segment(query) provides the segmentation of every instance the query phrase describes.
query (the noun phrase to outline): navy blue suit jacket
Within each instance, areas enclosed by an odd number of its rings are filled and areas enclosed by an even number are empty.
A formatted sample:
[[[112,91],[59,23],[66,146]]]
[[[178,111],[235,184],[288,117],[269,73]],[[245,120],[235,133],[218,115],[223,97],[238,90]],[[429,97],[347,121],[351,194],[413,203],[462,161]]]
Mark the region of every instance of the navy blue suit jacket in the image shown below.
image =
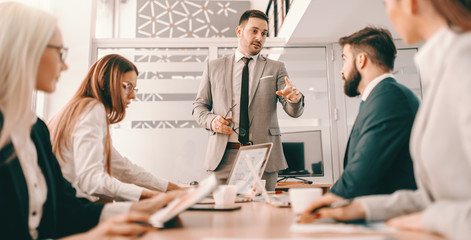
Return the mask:
[[[409,140],[412,126],[419,105],[419,101],[412,91],[397,82],[392,78],[385,78],[372,91],[362,106],[354,123],[348,142],[344,160],[344,172],[333,186],[330,191],[335,194],[345,198],[352,198],[363,195],[382,194],[389,194],[401,189],[416,189],[412,160],[409,151]]]
[[[43,121],[38,119],[36,123],[32,128],[31,137],[37,149],[38,163],[46,180],[48,191],[47,199],[43,208],[43,215],[40,224],[38,228],[39,238],[57,238],[80,232],[86,231],[97,225],[104,204],[92,203],[84,199],[78,199],[74,188],[64,179],[59,165],[52,151],[50,140],[50,135],[47,127]],[[19,160],[15,157],[7,162],[6,159],[10,157],[14,151],[13,145],[11,143],[0,149],[0,239],[13,239],[17,240],[26,239],[31,239],[28,226],[29,206],[29,199],[26,181]],[[0,130],[3,126],[3,118],[0,112]]]

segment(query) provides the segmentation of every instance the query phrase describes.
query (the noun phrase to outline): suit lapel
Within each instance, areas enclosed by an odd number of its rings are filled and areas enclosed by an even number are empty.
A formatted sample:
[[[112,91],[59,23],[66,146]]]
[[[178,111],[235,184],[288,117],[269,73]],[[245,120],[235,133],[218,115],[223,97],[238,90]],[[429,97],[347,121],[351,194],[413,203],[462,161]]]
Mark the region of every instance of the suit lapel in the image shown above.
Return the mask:
[[[233,106],[232,105],[232,93],[233,83],[232,85],[233,70],[235,54],[226,57],[225,60],[225,66],[224,70],[225,70],[224,76],[225,82],[224,86],[226,86],[225,88],[226,96],[224,100],[225,108],[228,109]]]
[[[252,81],[252,88],[250,89],[249,102],[249,108],[251,104],[259,85],[260,79],[264,70],[266,63],[266,58],[261,55],[259,55],[259,56],[254,69],[254,73]]]

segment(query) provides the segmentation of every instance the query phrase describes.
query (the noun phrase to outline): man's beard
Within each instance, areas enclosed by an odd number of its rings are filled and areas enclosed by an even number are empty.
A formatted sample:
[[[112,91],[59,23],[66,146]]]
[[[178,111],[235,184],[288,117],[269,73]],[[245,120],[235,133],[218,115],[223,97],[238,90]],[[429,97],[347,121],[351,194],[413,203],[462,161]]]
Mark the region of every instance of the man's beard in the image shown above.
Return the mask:
[[[341,77],[345,80],[344,87],[344,91],[346,95],[350,97],[354,97],[359,95],[358,88],[359,84],[361,80],[361,75],[358,70],[356,66],[356,63],[354,62],[353,68],[349,75],[347,80],[344,75]]]

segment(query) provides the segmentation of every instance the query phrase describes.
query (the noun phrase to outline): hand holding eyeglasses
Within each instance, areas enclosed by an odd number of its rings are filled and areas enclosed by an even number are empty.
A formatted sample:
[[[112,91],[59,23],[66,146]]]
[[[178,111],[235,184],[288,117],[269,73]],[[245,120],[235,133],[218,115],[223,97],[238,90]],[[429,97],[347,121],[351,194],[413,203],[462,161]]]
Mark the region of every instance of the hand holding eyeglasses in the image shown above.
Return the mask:
[[[228,117],[224,118],[225,117],[219,115],[211,122],[212,131],[219,133],[226,134],[231,134],[233,131],[231,127],[227,125],[229,125],[230,121],[232,121],[232,117]]]
[[[296,103],[299,102],[302,96],[302,95],[299,90],[297,90],[296,86],[289,81],[288,77],[285,77],[285,81],[286,85],[284,89],[275,92],[279,96],[281,96],[291,101]]]

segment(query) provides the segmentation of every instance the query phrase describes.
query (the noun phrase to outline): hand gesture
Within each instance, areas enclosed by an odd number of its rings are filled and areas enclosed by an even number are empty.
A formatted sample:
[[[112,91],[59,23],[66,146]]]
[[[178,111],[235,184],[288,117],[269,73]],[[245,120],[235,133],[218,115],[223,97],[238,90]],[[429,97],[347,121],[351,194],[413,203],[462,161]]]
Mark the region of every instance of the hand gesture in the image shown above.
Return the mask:
[[[149,220],[149,214],[144,213],[140,212],[129,212],[124,214],[112,217],[101,223],[89,231],[85,233],[75,235],[68,237],[62,239],[65,240],[86,240],[90,239],[103,240],[119,240],[134,239],[139,236],[147,232],[151,231],[155,231],[155,228],[149,225],[143,224],[141,223],[147,223]]]
[[[226,134],[230,134],[233,132],[232,128],[228,126],[230,122],[231,120],[232,122],[232,117],[227,117],[225,118],[219,115],[214,119],[213,120],[211,124],[212,130],[213,131],[219,133]]]
[[[327,218],[331,218],[336,219],[341,221],[345,221],[361,219],[365,219],[365,212],[364,208],[362,204],[358,202],[354,202],[344,207],[330,208],[319,208],[339,201],[344,200],[343,198],[331,193],[324,194],[324,196],[313,201],[310,204],[302,214],[299,222],[304,223],[312,222],[317,219]]]
[[[300,100],[302,96],[302,95],[293,84],[289,81],[288,77],[285,77],[285,82],[286,84],[284,89],[275,92],[279,96],[281,96],[293,102],[298,103]]]

